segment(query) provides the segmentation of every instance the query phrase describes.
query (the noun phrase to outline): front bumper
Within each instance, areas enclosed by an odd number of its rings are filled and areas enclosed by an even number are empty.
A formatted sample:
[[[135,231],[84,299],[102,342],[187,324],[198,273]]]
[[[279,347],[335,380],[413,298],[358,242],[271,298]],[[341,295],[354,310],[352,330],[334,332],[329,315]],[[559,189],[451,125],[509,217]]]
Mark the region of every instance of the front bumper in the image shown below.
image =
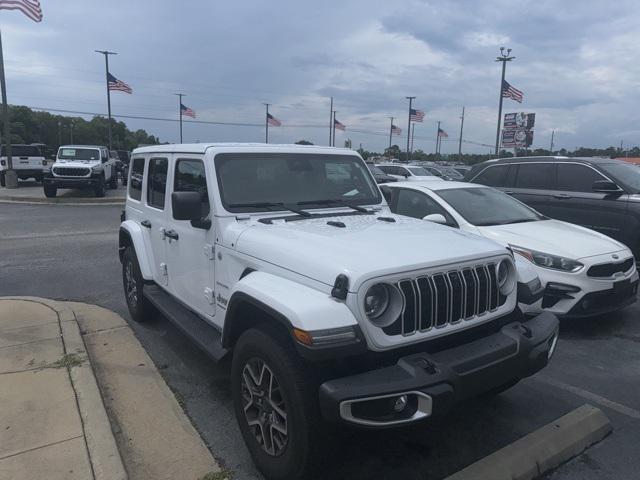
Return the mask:
[[[80,177],[76,178],[70,177],[60,177],[48,176],[43,179],[43,183],[47,185],[53,186],[59,188],[84,188],[95,187],[102,179],[98,177]]]
[[[417,353],[400,358],[395,365],[325,382],[319,388],[319,401],[323,416],[326,420],[377,428],[399,425],[446,413],[454,404],[532,375],[546,366],[554,348],[558,333],[558,320],[552,313],[544,312],[529,321],[508,323],[495,333],[461,345],[434,353]],[[406,394],[409,411],[402,413],[393,411],[394,402],[401,396]],[[388,411],[384,411],[385,405],[389,406]]]

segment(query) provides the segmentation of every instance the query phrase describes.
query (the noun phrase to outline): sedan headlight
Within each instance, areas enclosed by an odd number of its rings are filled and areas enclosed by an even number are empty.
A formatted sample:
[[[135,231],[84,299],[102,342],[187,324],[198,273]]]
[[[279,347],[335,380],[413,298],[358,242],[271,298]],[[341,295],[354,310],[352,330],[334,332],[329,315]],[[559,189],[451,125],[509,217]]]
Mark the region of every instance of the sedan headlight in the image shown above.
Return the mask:
[[[365,294],[363,303],[365,314],[371,323],[380,328],[386,327],[392,324],[398,317],[402,309],[403,304],[402,295],[396,287],[390,284],[384,283],[378,283],[370,287]]]
[[[546,268],[573,273],[577,272],[583,268],[583,264],[575,260],[564,257],[549,254],[513,245],[511,245],[512,250],[537,265]]]

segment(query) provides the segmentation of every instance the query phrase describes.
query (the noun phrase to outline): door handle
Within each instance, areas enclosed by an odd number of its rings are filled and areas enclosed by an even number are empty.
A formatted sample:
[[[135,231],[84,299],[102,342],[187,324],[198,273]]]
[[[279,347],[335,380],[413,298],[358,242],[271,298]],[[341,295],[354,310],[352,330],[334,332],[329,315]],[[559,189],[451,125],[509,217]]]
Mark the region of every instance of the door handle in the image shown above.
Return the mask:
[[[178,240],[179,238],[179,237],[178,233],[173,230],[166,230],[163,232],[163,236],[174,240]]]
[[[148,220],[144,220],[140,223],[143,227],[147,228],[151,228],[152,226],[151,222]]]
[[[572,198],[571,196],[564,194],[554,194],[553,197],[557,199],[568,199]]]

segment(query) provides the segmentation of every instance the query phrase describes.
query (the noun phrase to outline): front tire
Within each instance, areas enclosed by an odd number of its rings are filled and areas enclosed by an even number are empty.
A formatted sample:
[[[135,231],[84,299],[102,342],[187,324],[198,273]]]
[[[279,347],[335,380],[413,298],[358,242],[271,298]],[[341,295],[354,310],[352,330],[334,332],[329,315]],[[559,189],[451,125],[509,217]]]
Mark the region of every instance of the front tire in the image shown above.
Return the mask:
[[[312,471],[321,455],[323,435],[316,392],[302,361],[297,355],[286,332],[271,325],[264,325],[248,330],[241,335],[235,347],[232,365],[232,391],[236,418],[246,445],[257,468],[270,480],[301,479]]]
[[[101,177],[98,181],[94,188],[94,192],[96,197],[104,197],[105,195],[105,181],[104,177]]]
[[[57,193],[57,187],[47,184],[49,183],[43,182],[43,186],[45,197],[49,198],[53,198],[56,197]]]
[[[1,187],[5,187],[6,185],[5,174],[4,172],[0,172],[0,185]]]
[[[134,321],[142,323],[147,321],[152,317],[153,307],[143,294],[144,280],[141,274],[136,254],[134,248],[130,246],[126,248],[123,255],[122,268],[123,266],[122,274],[125,297],[130,314]]]
[[[110,179],[109,184],[109,188],[112,189],[116,189],[118,188],[117,179],[117,173],[113,172]]]

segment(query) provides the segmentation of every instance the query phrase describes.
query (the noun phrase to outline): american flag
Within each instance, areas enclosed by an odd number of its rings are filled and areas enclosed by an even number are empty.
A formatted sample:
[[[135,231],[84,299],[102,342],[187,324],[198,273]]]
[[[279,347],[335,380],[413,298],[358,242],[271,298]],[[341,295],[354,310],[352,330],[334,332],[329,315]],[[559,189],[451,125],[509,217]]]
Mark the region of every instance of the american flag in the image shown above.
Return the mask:
[[[411,110],[410,108],[410,120],[413,122],[423,122],[423,120],[425,116],[425,112],[420,110],[417,110],[412,108]]]
[[[129,85],[118,79],[110,73],[108,73],[108,89],[110,90],[121,91],[132,95],[132,89]]]
[[[188,116],[194,119],[196,118],[196,114],[195,111],[190,108],[186,107],[184,104],[180,104],[180,110],[182,115]]]
[[[438,137],[448,138],[448,135],[443,129],[439,128],[438,131]]]
[[[510,98],[518,103],[522,103],[523,97],[523,92],[510,85],[505,79],[502,84],[502,97],[506,98]]]
[[[269,113],[267,113],[267,123],[272,126],[278,127],[282,125],[282,122]]]
[[[39,0],[0,0],[0,9],[19,10],[32,20],[36,22],[41,22],[43,17],[43,16]]]
[[[345,131],[346,130],[346,126],[334,118],[334,127],[339,130]]]
[[[391,130],[393,134],[397,135],[401,135],[402,130],[396,126],[392,124],[391,126]]]

